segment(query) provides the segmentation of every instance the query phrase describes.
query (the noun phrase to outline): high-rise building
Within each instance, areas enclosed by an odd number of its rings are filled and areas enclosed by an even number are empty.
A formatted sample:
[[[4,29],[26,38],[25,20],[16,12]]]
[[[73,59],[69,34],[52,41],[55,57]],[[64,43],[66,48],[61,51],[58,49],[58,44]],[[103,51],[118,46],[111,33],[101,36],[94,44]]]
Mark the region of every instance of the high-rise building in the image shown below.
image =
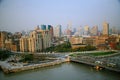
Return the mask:
[[[67,29],[66,33],[69,37],[70,36],[72,35],[72,31],[69,29]]]
[[[28,37],[26,36],[22,36],[20,39],[20,51],[24,52],[28,52]]]
[[[51,46],[51,35],[49,30],[45,30],[39,29],[38,27],[36,28],[34,29],[36,30],[31,31],[27,39],[27,37],[24,38],[23,36],[20,40],[20,48],[21,50],[19,51],[23,51],[23,52],[28,50],[30,52],[39,52]]]
[[[103,35],[109,35],[109,24],[106,22],[104,22],[103,25],[103,33],[102,31]]]
[[[50,30],[52,26],[50,25],[48,25],[47,29]]]
[[[84,30],[83,29],[81,26],[79,27],[78,27],[77,31],[81,37],[82,34],[83,35]]]
[[[54,36],[57,37],[61,37],[62,32],[61,31],[61,25],[57,25],[54,29]]]
[[[73,33],[75,33],[77,31],[76,28],[73,28]]]
[[[3,49],[5,48],[5,41],[7,37],[7,32],[3,31],[0,31],[0,48]]]
[[[112,34],[118,34],[118,29],[116,27],[112,27]]]
[[[42,24],[44,25],[41,25],[41,30],[46,30],[46,25]]]
[[[72,31],[72,21],[71,21],[67,24],[67,28]]]
[[[53,38],[53,32],[54,34],[53,30],[53,26],[52,25],[48,25],[48,30],[50,31],[51,37],[51,41]]]
[[[98,35],[98,26],[93,26],[90,31],[91,35],[94,36]]]
[[[85,26],[84,29],[84,35],[89,35],[89,26]]]

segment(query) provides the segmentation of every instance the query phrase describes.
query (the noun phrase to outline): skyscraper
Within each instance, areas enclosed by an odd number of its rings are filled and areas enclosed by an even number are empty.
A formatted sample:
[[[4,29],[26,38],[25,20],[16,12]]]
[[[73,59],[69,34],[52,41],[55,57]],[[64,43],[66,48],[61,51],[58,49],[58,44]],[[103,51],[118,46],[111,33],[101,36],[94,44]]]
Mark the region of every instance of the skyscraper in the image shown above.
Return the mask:
[[[96,36],[98,33],[98,26],[93,26],[90,31],[90,32],[92,36]]]
[[[61,31],[61,25],[57,25],[54,29],[54,36],[57,37],[61,37],[62,32]]]
[[[112,27],[112,34],[118,34],[118,29],[116,27]]]
[[[103,25],[103,33],[102,31],[103,35],[109,35],[109,24],[106,22],[104,22]]]
[[[88,35],[89,33],[89,26],[85,26],[84,29],[84,35]]]
[[[54,34],[53,30],[53,26],[52,25],[48,25],[48,30],[50,31],[51,37],[51,41],[53,37],[53,32]]]
[[[72,21],[70,21],[67,26],[67,27],[71,32],[72,30]]]
[[[46,30],[46,25],[41,25],[41,30]]]

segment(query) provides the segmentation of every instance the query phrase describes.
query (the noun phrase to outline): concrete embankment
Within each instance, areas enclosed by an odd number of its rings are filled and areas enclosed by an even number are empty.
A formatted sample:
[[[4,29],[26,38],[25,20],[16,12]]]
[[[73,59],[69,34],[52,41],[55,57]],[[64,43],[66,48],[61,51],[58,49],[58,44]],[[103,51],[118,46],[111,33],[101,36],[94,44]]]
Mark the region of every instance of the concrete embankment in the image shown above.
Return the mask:
[[[79,60],[71,58],[70,60],[71,62],[75,62],[84,64],[92,66],[97,66],[95,63],[86,61]],[[109,67],[102,65],[98,65],[99,67],[107,69],[112,71],[119,72],[120,72],[120,70],[116,68]]]
[[[36,69],[42,67],[52,66],[55,65],[60,64],[67,61],[64,60],[58,60],[54,61],[45,63],[37,64],[33,64],[25,66],[13,67],[11,67],[8,63],[2,62],[0,62],[0,66],[4,73],[11,73],[23,71],[27,70]]]

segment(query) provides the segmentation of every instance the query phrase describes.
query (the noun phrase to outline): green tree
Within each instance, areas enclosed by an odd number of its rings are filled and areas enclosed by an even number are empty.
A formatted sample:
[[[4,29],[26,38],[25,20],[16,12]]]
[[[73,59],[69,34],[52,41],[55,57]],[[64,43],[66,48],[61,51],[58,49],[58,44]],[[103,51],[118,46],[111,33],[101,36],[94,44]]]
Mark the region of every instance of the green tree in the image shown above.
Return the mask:
[[[21,61],[25,62],[26,61],[33,61],[34,57],[33,58],[33,54],[26,54],[22,55],[23,59]]]
[[[117,50],[120,50],[120,43],[117,43],[117,47],[116,45]]]
[[[11,52],[7,50],[0,50],[0,60],[4,60],[8,58],[11,54]]]

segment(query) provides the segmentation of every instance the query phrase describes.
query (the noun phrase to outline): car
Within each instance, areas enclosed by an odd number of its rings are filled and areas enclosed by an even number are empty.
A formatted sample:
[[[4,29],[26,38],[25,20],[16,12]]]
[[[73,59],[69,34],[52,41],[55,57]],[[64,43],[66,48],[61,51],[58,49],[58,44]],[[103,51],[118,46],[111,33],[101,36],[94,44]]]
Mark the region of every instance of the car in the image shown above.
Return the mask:
[[[95,61],[95,64],[103,64],[103,62],[99,61]]]
[[[110,67],[115,67],[117,65],[114,63],[108,63],[107,66]]]

